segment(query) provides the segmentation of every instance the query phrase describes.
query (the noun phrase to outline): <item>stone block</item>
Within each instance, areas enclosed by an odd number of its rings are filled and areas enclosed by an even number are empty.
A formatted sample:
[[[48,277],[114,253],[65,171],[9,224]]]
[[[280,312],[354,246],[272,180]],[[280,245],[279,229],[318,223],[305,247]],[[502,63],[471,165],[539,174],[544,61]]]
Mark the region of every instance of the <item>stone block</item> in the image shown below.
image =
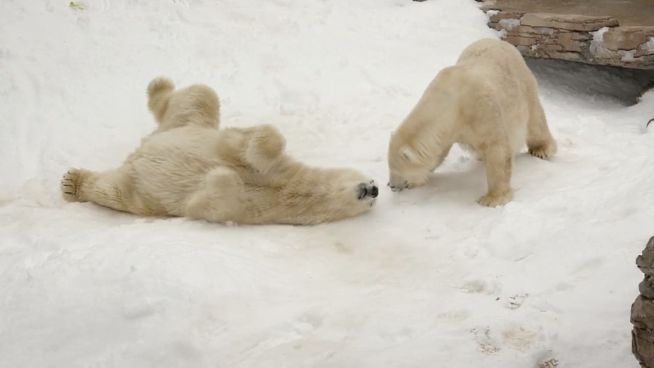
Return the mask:
[[[636,49],[640,46],[650,41],[651,38],[654,38],[654,26],[645,27],[643,26],[633,27],[628,27],[619,27],[610,29],[604,33],[602,43],[605,48],[613,50],[629,50]]]
[[[598,30],[604,27],[613,27],[618,26],[618,20],[610,16],[589,16],[573,14],[530,13],[526,13],[521,19],[521,24],[534,27],[543,27],[564,29],[568,30],[585,31],[589,32]]]

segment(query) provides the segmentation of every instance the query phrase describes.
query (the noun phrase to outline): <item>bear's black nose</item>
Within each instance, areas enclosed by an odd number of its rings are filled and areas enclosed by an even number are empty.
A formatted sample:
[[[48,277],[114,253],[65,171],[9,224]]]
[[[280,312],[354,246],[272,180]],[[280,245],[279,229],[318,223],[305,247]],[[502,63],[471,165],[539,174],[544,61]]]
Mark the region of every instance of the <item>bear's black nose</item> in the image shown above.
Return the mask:
[[[370,195],[374,198],[376,198],[378,195],[378,187],[376,186],[372,186],[372,188],[370,190]]]

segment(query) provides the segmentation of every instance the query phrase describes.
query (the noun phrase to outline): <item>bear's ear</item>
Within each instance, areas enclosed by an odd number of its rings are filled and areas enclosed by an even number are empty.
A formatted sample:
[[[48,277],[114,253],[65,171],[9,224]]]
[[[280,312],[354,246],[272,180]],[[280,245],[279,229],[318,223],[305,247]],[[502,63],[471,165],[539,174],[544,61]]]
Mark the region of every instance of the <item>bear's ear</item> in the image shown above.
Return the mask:
[[[400,152],[399,152],[403,159],[407,160],[409,162],[417,162],[418,160],[418,156],[416,152],[409,146],[405,146],[400,149]]]

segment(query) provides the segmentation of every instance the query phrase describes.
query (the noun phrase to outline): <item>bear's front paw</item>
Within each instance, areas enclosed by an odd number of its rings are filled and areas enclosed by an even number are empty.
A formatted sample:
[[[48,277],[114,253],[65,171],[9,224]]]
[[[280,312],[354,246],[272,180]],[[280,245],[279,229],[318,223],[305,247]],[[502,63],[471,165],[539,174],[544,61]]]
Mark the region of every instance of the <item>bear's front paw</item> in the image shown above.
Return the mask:
[[[366,183],[362,183],[358,184],[357,191],[357,199],[362,200],[369,198],[373,199],[377,197],[379,192],[378,188],[375,184],[374,180],[369,181],[371,182]]]
[[[481,197],[477,202],[484,206],[491,207],[495,207],[504,205],[512,200],[512,191],[508,191],[503,193],[492,193],[494,194],[489,193]]]
[[[84,175],[84,171],[77,169],[70,169],[63,177],[61,181],[61,189],[63,197],[66,201],[73,202],[80,201],[79,196],[79,189],[82,183]]]

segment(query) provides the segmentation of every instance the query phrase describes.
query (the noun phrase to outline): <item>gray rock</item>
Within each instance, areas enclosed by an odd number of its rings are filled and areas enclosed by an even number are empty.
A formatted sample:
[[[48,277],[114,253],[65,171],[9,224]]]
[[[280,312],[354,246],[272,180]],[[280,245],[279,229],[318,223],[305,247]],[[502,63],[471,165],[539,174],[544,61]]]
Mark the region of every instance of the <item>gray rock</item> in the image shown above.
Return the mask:
[[[641,255],[637,256],[636,263],[638,267],[645,275],[644,279],[639,285],[639,290],[641,294],[636,299],[632,305],[630,319],[633,326],[632,333],[632,351],[642,367],[649,368],[654,368],[654,237],[651,237]]]
[[[654,299],[654,276],[650,275],[645,275],[645,277],[641,283],[639,285],[639,290],[640,294],[646,298],[650,299]]]
[[[651,237],[642,253],[637,257],[636,262],[637,266],[644,274],[649,275],[654,275],[654,237]]]

